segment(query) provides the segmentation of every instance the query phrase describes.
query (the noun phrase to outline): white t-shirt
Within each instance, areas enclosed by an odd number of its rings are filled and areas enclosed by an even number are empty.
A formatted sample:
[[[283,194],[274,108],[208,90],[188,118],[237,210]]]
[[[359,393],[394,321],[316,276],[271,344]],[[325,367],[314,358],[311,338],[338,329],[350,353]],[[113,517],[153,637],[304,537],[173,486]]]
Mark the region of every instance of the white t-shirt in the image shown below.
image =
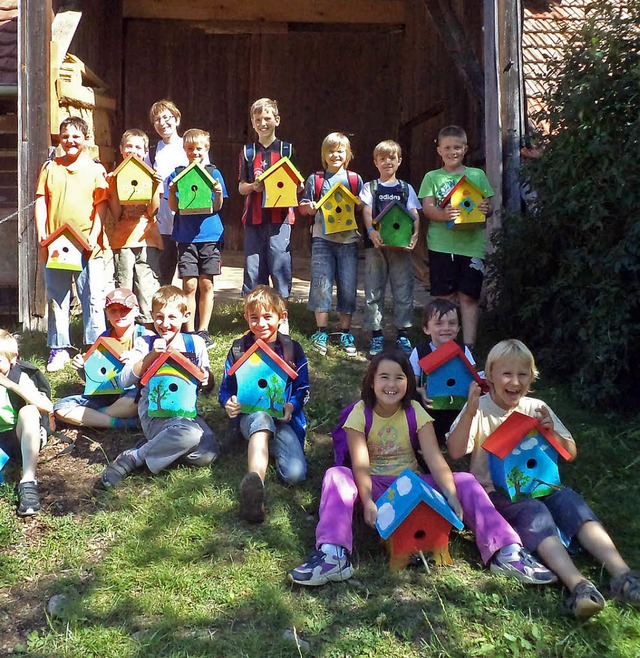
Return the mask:
[[[410,184],[407,184],[408,188],[408,197],[406,205],[407,211],[420,210],[422,206],[421,205],[414,189]],[[373,205],[373,198],[371,190],[371,182],[367,182],[362,189],[359,196],[363,204],[370,207]],[[378,179],[378,188],[385,187],[392,188],[397,187],[398,181],[390,183],[388,182],[383,182]]]
[[[166,186],[169,175],[179,166],[187,166],[189,163],[185,151],[184,151],[182,138],[177,138],[176,141],[167,144],[161,140],[157,143],[153,168],[164,178],[165,193],[161,197],[157,215],[158,226],[161,234],[168,235],[172,234],[174,212],[170,209],[168,199],[164,198],[167,191]]]

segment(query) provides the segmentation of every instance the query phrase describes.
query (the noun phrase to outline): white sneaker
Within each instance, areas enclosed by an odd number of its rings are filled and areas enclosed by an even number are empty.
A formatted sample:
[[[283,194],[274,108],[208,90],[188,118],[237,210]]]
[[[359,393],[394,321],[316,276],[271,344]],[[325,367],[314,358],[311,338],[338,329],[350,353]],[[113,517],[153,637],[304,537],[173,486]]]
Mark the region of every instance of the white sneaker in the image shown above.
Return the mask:
[[[66,349],[54,348],[50,350],[50,354],[46,368],[46,372],[54,372],[62,370],[71,359],[69,354]]]

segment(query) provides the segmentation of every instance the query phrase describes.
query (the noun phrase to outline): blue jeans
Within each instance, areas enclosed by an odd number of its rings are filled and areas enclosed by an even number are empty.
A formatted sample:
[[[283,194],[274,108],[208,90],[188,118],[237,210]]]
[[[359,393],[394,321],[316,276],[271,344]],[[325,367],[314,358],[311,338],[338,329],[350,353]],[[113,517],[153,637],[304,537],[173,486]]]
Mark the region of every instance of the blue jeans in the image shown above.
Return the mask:
[[[307,466],[303,448],[300,440],[289,424],[274,418],[265,412],[254,412],[256,413],[242,415],[240,419],[240,431],[247,440],[255,433],[259,431],[267,431],[271,433],[272,437],[269,442],[269,450],[276,460],[276,469],[279,477],[288,484],[296,484],[305,481]]]
[[[70,310],[72,281],[75,280],[77,292],[81,303],[84,331],[83,343],[91,346],[105,330],[104,299],[104,262],[102,256],[87,260],[81,272],[44,268],[44,274],[48,303],[48,346],[53,349],[70,347]]]
[[[267,223],[258,225],[244,225],[244,248],[245,260],[244,279],[242,292],[243,296],[247,294],[259,284],[269,285],[270,276],[273,288],[286,299],[290,296],[292,280],[292,260],[290,247],[291,225],[286,223],[278,224]]]
[[[332,305],[332,290],[335,281],[337,295],[337,309],[339,313],[353,314],[356,308],[358,252],[358,246],[356,242],[348,243],[339,243],[317,237],[312,239],[311,279],[308,305],[308,309],[316,312],[330,312]]]
[[[412,251],[370,248],[365,248],[365,306],[364,321],[365,327],[371,330],[382,330],[382,321],[385,291],[388,281],[390,281],[393,304],[393,320],[396,328],[400,329],[412,326],[414,283]]]

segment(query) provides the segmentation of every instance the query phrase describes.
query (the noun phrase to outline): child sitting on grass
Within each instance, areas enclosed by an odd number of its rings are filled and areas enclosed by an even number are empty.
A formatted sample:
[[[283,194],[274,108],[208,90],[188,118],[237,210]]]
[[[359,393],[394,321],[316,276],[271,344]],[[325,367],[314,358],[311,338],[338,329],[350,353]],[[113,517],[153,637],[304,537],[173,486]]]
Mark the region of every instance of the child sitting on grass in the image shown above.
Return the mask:
[[[576,618],[585,619],[601,611],[605,605],[605,600],[594,584],[585,578],[572,561],[559,536],[559,531],[569,541],[578,543],[596,558],[611,575],[610,590],[616,599],[640,606],[640,578],[630,570],[597,517],[579,494],[567,486],[547,496],[512,501],[495,490],[490,473],[487,453],[482,447],[483,442],[515,411],[537,418],[575,460],[577,453],[575,441],[564,425],[543,401],[526,396],[538,375],[532,353],[520,340],[509,339],[494,346],[487,357],[485,375],[490,385],[490,393],[483,395],[475,382],[470,387],[467,403],[455,422],[448,437],[449,454],[455,459],[471,452],[470,469],[484,487],[495,506],[520,535],[526,548],[537,553],[547,566],[558,575],[570,592],[565,606]]]
[[[330,581],[343,581],[354,575],[349,553],[352,547],[352,520],[354,504],[359,497],[363,507],[365,522],[374,528],[378,510],[375,502],[405,468],[420,473],[410,435],[408,413],[415,414],[417,433],[422,456],[431,474],[419,476],[443,494],[454,511],[474,534],[484,563],[490,565],[490,570],[529,584],[546,584],[555,581],[554,575],[533,560],[524,550],[515,531],[498,513],[475,478],[468,473],[452,473],[437,444],[430,417],[415,399],[415,381],[408,358],[404,352],[397,350],[379,353],[371,361],[362,383],[362,401],[355,405],[345,422],[352,469],[341,466],[331,467],[324,475],[316,538],[317,550],[301,565],[287,574],[290,581],[305,586],[318,586]],[[372,421],[367,435],[365,406],[372,411]]]
[[[65,397],[54,404],[54,413],[56,418],[71,425],[98,428],[133,429],[137,428],[137,388],[132,386],[119,395],[107,394],[88,395],[82,394]],[[123,350],[120,359],[123,363],[130,359],[135,339],[139,336],[150,334],[140,325],[136,325],[135,320],[139,312],[138,302],[133,292],[126,288],[116,288],[105,297],[105,313],[111,328],[102,335],[117,341]],[[84,382],[84,356],[78,353],[71,363]]]
[[[264,484],[270,451],[275,456],[277,473],[286,484],[296,484],[304,481],[307,469],[304,451],[306,420],[303,409],[309,397],[309,388],[307,358],[300,344],[279,332],[280,325],[287,320],[286,303],[280,294],[268,286],[259,285],[244,298],[244,316],[251,330],[235,342],[228,354],[219,393],[219,400],[229,417],[238,421],[241,433],[248,441],[248,471],[240,485],[241,514],[248,521],[258,523],[264,521]],[[297,372],[297,378],[288,381],[285,392],[284,415],[279,420],[264,412],[244,413],[237,399],[238,388],[235,375],[228,376],[229,370],[242,354],[252,346],[257,338],[263,340]]]
[[[36,475],[37,461],[39,452],[46,443],[47,437],[46,431],[41,425],[41,412],[52,413],[52,403],[36,386],[29,376],[21,370],[18,360],[18,345],[16,339],[4,329],[0,329],[0,448],[10,457],[22,454],[22,471],[18,489],[19,502],[17,512],[19,516],[28,516],[37,514],[41,509]]]
[[[214,434],[201,417],[192,418],[179,416],[157,417],[149,415],[149,383],[141,387],[138,409],[139,418],[147,442],[138,448],[126,450],[118,455],[104,470],[101,477],[102,485],[107,488],[118,486],[125,478],[145,464],[152,473],[157,473],[181,459],[191,465],[208,465],[217,458],[218,452]],[[152,301],[152,314],[156,335],[141,336],[134,341],[133,353],[120,374],[120,382],[123,387],[137,386],[140,380],[156,359],[169,350],[185,353],[206,376],[201,385],[206,385],[209,374],[209,359],[204,341],[200,336],[181,333],[182,326],[188,320],[189,312],[185,295],[179,288],[169,285],[160,288],[154,295]]]

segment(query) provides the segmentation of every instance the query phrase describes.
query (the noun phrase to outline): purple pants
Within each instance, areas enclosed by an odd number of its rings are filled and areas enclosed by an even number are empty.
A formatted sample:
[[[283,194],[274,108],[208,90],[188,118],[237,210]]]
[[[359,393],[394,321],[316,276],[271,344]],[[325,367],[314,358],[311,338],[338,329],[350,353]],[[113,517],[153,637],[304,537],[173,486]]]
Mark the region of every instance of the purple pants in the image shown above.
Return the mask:
[[[464,472],[453,473],[458,497],[464,514],[464,523],[474,534],[483,561],[486,565],[498,549],[513,543],[522,544],[520,537],[495,508],[484,490],[472,474]],[[319,522],[316,529],[316,548],[325,542],[342,546],[351,552],[353,543],[352,524],[353,509],[358,493],[352,471],[345,467],[331,467],[326,472],[323,480],[319,513]],[[395,480],[394,476],[372,476],[372,497],[375,502]],[[421,479],[440,491],[431,475],[420,475]]]

